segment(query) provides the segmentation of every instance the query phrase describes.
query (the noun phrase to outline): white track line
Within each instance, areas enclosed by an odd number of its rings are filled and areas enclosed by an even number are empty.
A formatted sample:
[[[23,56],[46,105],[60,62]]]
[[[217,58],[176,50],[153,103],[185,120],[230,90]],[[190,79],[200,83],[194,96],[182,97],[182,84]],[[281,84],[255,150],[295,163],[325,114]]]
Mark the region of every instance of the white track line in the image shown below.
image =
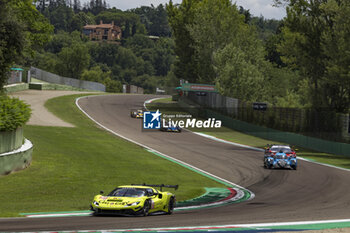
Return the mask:
[[[183,165],[191,168],[207,175],[231,185],[231,186],[245,190],[250,193],[251,197],[247,200],[250,200],[254,198],[255,194],[251,191],[245,188],[227,180],[212,174],[208,172],[194,166],[182,161],[165,154],[150,147],[126,137],[118,133],[117,133],[98,122],[82,109],[79,104],[79,100],[85,98],[90,97],[92,96],[88,96],[84,97],[80,97],[76,99],[76,106],[89,118],[98,125],[107,131],[111,133],[128,141],[138,145],[144,148],[159,154],[167,158]]]
[[[119,229],[97,230],[92,232],[149,232],[159,232],[180,231],[191,231],[199,230],[203,231],[216,230],[214,231],[226,230],[232,228],[266,228],[270,227],[289,226],[297,226],[308,225],[323,224],[342,223],[346,223],[350,222],[350,219],[342,219],[338,220],[331,220],[309,221],[288,222],[272,223],[267,223],[247,224],[225,225],[202,226],[198,226],[176,227],[150,228],[123,229]],[[91,231],[82,230],[74,231],[75,232],[91,232]],[[73,232],[71,231],[60,231],[63,232]]]
[[[228,144],[233,145],[240,147],[258,151],[264,151],[263,149],[250,146],[237,143],[233,142],[218,138],[214,136],[209,135],[204,133],[196,132],[186,129],[184,130],[186,130],[200,136],[204,137],[217,141]],[[333,165],[323,163],[314,161],[309,159],[298,156],[298,159],[308,162],[316,164],[333,168],[345,171],[350,171],[350,169],[340,167]],[[161,98],[153,98],[155,99],[147,100],[144,104],[144,105],[147,110],[146,106],[146,103],[150,103],[155,100],[159,99],[163,99]]]

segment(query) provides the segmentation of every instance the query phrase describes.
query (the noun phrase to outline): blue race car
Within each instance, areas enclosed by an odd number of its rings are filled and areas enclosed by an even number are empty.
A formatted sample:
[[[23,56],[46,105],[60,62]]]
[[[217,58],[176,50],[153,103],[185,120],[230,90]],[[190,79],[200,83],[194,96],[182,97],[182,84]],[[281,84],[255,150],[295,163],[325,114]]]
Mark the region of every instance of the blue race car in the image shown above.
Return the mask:
[[[176,126],[170,122],[169,122],[166,124],[165,125],[163,121],[163,124],[161,126],[160,131],[169,132],[176,132],[181,133],[182,129],[180,128],[182,127]]]
[[[274,168],[290,168],[296,170],[297,168],[297,158],[295,150],[291,149],[290,146],[284,145],[271,145],[273,146],[268,145],[268,146],[269,147],[265,148],[264,163],[264,167],[269,169]]]

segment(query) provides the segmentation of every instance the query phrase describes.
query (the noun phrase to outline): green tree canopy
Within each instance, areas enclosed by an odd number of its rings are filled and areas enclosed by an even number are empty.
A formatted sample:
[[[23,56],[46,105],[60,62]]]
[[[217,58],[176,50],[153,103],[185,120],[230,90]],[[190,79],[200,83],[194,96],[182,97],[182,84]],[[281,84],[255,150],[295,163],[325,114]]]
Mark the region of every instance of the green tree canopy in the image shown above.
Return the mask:
[[[145,6],[144,6],[131,10],[134,13],[140,16],[141,22],[145,25],[148,35],[167,37],[171,36],[171,30],[168,21],[167,13],[165,8],[161,3],[158,7],[154,7],[152,4],[151,7]]]
[[[350,5],[348,1],[344,0],[330,0],[326,1],[316,0],[297,0],[289,1],[274,1],[279,4],[283,3],[287,5],[287,16],[284,21],[284,26],[282,30],[283,39],[279,47],[279,52],[283,55],[282,60],[291,67],[300,71],[301,75],[305,76],[309,82],[312,95],[312,106],[316,108],[328,108],[340,112],[348,112],[350,107],[349,95],[350,91],[349,76],[350,58],[349,60],[350,47],[350,43],[348,39],[350,26]]]
[[[87,68],[89,64],[90,58],[89,52],[87,47],[86,45],[77,43],[73,43],[70,47],[64,47],[58,55],[58,62],[56,70],[58,71],[58,74],[67,77],[78,79],[80,79],[83,70]]]
[[[248,25],[244,23],[244,16],[238,12],[237,5],[232,5],[230,0],[204,0],[199,3],[195,9],[193,22],[187,26],[190,35],[193,40],[193,44],[191,45],[195,50],[195,59],[197,68],[197,72],[200,82],[207,83],[214,83],[216,76],[213,67],[213,56],[216,51],[223,48],[230,43],[234,43],[237,45],[244,45],[246,44],[241,42],[248,39],[244,38],[252,32],[244,32],[248,30]]]
[[[4,0],[0,2],[0,80],[0,92],[7,81],[8,76],[7,73],[14,62],[18,62],[25,63],[32,58],[35,49],[42,47],[44,43],[48,40],[53,28],[47,21],[36,9],[31,0]]]
[[[31,111],[30,106],[23,101],[22,101],[17,98],[11,98],[7,96],[0,96],[0,131],[12,131],[18,128],[23,126],[27,122],[29,121],[31,115]]]
[[[130,12],[125,12],[118,10],[114,8],[115,9],[109,9],[105,11],[103,11],[96,16],[96,21],[98,24],[101,20],[105,23],[112,23],[112,21],[117,25],[121,27],[122,31],[122,37],[125,38],[132,36],[137,33],[144,34],[146,33],[145,26],[140,22],[140,18],[137,14]]]
[[[192,38],[188,29],[188,25],[192,24],[194,19],[194,14],[196,6],[200,1],[198,0],[183,0],[181,4],[175,5],[170,1],[166,8],[169,20],[170,25],[172,29],[172,34],[174,38],[175,42],[175,53],[177,56],[174,65],[174,72],[177,78],[187,80],[194,83],[199,79],[195,63],[195,50],[192,46],[194,43],[193,38]]]
[[[265,53],[263,45],[259,39],[254,27],[245,23],[245,16],[240,13],[236,5],[232,4],[230,0],[203,0],[201,1],[184,1],[180,6],[175,6],[170,2],[168,9],[171,26],[175,25],[174,33],[176,45],[175,50],[179,58],[175,66],[175,74],[180,78],[187,78],[191,82],[198,82],[212,84],[217,84],[220,92],[225,95],[248,101],[252,101],[261,100],[264,96],[263,86],[264,78],[268,69],[268,64],[265,60]],[[192,75],[189,71],[193,71]]]

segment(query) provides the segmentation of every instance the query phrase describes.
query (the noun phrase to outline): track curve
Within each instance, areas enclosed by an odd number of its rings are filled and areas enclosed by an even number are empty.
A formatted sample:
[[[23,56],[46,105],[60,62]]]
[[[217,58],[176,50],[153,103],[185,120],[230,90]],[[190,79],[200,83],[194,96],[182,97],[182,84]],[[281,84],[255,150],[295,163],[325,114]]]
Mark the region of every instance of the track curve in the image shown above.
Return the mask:
[[[171,216],[152,216],[145,218],[109,217],[70,217],[31,219],[25,218],[0,219],[0,231],[43,231],[120,229],[189,226],[202,226],[252,223],[302,221],[309,220],[344,219],[350,218],[350,172],[298,160],[299,166],[297,171],[283,170],[265,170],[262,165],[262,153],[256,151],[222,143],[205,138],[186,131],[180,134],[157,132],[141,132],[141,121],[130,117],[130,109],[142,107],[145,100],[157,97],[149,95],[110,95],[84,98],[79,101],[79,105],[91,116],[101,124],[110,129],[131,139],[232,182],[247,188],[255,193],[255,198],[251,201],[215,208],[210,208],[203,210],[194,210],[178,212]]]

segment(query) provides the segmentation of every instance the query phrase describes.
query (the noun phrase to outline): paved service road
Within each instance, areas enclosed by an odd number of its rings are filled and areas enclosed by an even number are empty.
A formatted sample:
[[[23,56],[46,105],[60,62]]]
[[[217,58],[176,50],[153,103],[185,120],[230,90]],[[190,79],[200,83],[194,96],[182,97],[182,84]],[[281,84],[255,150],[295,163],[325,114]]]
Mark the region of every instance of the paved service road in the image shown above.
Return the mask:
[[[65,95],[80,94],[87,92],[71,91],[62,91],[58,90],[54,91],[50,90],[25,90],[18,92],[10,93],[11,96],[18,98],[24,101],[31,106],[32,112],[31,118],[27,124],[30,125],[53,126],[70,127],[74,127],[74,126],[62,120],[47,110],[44,106],[45,102],[49,99]],[[92,93],[91,91],[87,93]]]
[[[156,97],[148,95],[111,95],[84,98],[79,101],[80,106],[91,116],[103,125],[116,132],[166,154],[251,190],[256,195],[253,200],[217,208],[210,208],[202,210],[180,211],[171,216],[127,217],[75,217],[28,219],[23,218],[11,219],[0,219],[0,231],[44,231],[110,229],[148,228],[155,227],[199,226],[252,223],[304,221],[308,220],[345,219],[350,219],[350,172],[311,163],[299,160],[298,170],[268,170],[263,168],[262,152],[242,148],[214,141],[185,131],[181,133],[141,132],[141,119],[130,118],[130,109],[143,106],[144,101]]]

